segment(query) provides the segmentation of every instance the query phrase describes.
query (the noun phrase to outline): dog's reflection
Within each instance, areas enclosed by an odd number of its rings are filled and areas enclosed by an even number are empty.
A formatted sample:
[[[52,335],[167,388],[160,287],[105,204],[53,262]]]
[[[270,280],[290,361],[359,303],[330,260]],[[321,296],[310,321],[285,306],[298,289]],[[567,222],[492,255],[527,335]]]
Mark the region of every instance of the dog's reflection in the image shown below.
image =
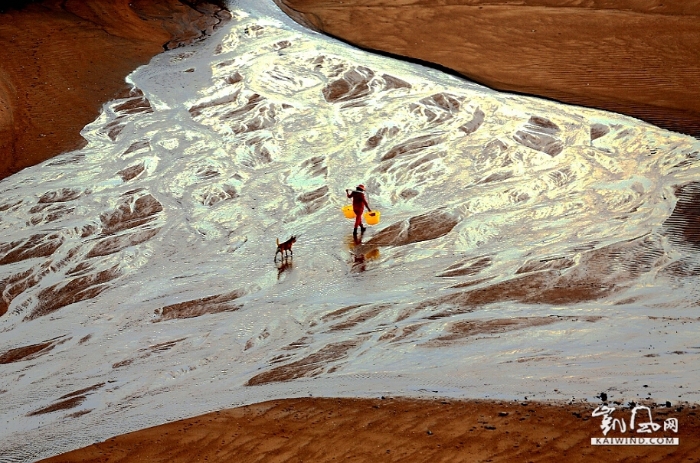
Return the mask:
[[[277,279],[279,280],[281,276],[285,271],[290,271],[293,267],[293,258],[291,257],[283,257],[283,258],[276,262],[276,264],[278,271]]]

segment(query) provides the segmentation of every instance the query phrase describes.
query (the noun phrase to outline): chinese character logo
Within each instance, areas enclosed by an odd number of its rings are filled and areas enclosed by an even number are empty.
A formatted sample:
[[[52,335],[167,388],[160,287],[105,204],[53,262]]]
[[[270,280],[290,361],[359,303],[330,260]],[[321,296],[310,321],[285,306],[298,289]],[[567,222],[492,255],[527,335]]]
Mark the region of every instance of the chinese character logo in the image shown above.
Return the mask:
[[[642,405],[637,405],[632,410],[629,427],[630,432],[636,430],[637,433],[652,433],[661,429],[661,425],[653,421],[652,412],[650,408]],[[622,418],[613,418],[613,412],[617,409],[606,405],[596,407],[592,414],[593,417],[602,417],[602,422],[600,426],[605,437],[612,430],[617,430],[624,434],[627,430],[627,426],[626,421]],[[675,418],[669,418],[665,420],[663,428],[664,431],[670,430],[676,433],[678,432],[678,420]]]
[[[626,425],[625,421],[617,418],[613,419],[611,416],[615,409],[615,407],[611,407],[604,405],[605,406],[598,407],[594,410],[592,416],[594,417],[603,416],[601,427],[603,431],[603,435],[607,435],[608,432],[617,428],[623,433],[626,432]]]
[[[661,428],[661,425],[653,422],[653,420],[650,408],[645,406],[637,406],[632,410],[632,414],[630,424],[630,430],[635,429],[635,421],[637,417],[638,412],[646,410],[647,414],[648,422],[639,423],[638,433],[651,433],[656,431]]]

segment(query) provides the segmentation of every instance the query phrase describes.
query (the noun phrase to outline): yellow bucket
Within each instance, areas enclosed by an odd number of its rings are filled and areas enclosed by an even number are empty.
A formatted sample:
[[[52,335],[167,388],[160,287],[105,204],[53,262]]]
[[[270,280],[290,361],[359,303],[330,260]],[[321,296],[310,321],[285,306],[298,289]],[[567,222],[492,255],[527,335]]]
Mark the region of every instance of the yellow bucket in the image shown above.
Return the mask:
[[[375,225],[379,223],[380,219],[380,212],[375,210],[376,211],[366,212],[363,215],[363,216],[367,224],[371,225]]]
[[[346,218],[351,219],[355,218],[355,214],[353,208],[354,207],[350,204],[343,206],[342,211],[343,213]]]

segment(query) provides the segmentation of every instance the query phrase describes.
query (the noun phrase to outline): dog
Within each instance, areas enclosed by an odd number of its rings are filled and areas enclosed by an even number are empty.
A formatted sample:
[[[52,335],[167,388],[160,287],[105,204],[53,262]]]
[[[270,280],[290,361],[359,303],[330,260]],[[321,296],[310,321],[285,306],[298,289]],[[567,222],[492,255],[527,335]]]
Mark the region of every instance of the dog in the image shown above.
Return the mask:
[[[276,240],[277,245],[277,249],[276,251],[274,260],[276,261],[277,257],[277,254],[281,254],[281,258],[286,258],[288,253],[293,256],[292,246],[296,241],[296,236],[292,235],[288,240],[282,243],[279,242],[279,239]]]

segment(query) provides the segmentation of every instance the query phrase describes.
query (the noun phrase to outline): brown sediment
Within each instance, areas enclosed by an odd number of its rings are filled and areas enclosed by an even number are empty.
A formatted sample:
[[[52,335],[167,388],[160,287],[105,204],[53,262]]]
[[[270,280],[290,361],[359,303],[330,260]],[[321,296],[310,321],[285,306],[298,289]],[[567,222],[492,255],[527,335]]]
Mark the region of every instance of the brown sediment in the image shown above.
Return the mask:
[[[119,361],[112,364],[112,368],[115,369],[122,368],[120,367],[127,366],[133,363],[135,359],[124,359],[126,360]]]
[[[603,124],[593,124],[590,129],[590,140],[593,141],[604,136],[609,133],[610,130],[609,127]]]
[[[33,286],[38,282],[38,278],[33,275],[34,271],[30,269],[20,273],[12,275],[0,281],[0,317],[6,314],[13,299],[16,297],[28,288]]]
[[[34,411],[27,414],[27,416],[32,416],[50,413],[58,411],[65,410],[77,407],[84,402],[87,397],[83,395],[80,395],[63,400],[42,408]]]
[[[457,218],[448,212],[437,210],[419,216],[413,217],[405,221],[392,224],[382,230],[368,240],[367,245],[376,246],[399,246],[436,239],[449,233],[459,222]]]
[[[40,463],[133,463],[146,461],[152,463],[186,463],[199,460],[213,463],[234,462],[325,462],[338,461],[367,462],[477,462],[508,463],[516,461],[595,463],[603,461],[678,462],[695,462],[700,451],[700,420],[695,406],[680,403],[670,407],[651,405],[653,418],[662,425],[667,418],[677,418],[679,432],[659,431],[652,435],[679,438],[679,446],[591,446],[591,438],[602,437],[601,418],[591,416],[598,403],[556,403],[475,400],[461,401],[448,399],[420,400],[387,397],[380,399],[324,398],[306,398],[275,400],[207,414],[111,438],[84,448],[44,460]],[[628,408],[618,407],[615,413],[629,422],[631,412]],[[608,437],[632,437],[612,430]]]
[[[90,258],[104,256],[115,253],[125,248],[145,242],[153,238],[161,228],[152,224],[163,210],[162,204],[149,194],[138,196],[136,192],[129,192],[115,209],[100,215],[102,227],[101,234],[85,257]],[[149,228],[139,228],[145,226]]]
[[[182,319],[193,318],[208,314],[213,314],[238,310],[242,306],[231,302],[246,294],[244,290],[238,290],[229,293],[205,297],[180,303],[169,305],[158,309],[154,312],[157,317],[153,322],[176,319]]]
[[[218,98],[195,105],[189,108],[189,112],[193,118],[202,115],[202,110],[222,105],[226,105],[231,103],[235,103],[238,99],[240,92],[236,90],[234,93]]]
[[[99,257],[113,254],[123,249],[148,241],[158,233],[159,229],[152,229],[148,230],[142,230],[127,234],[115,236],[112,236],[99,240],[86,255],[87,258]]]
[[[672,213],[664,223],[664,227],[668,232],[672,241],[678,244],[689,246],[698,249],[700,248],[700,182],[691,182],[680,187],[676,188],[675,194],[678,199],[676,204]],[[700,153],[693,153],[698,157],[700,157]]]
[[[321,176],[324,177],[327,175],[328,169],[326,165],[326,158],[323,156],[315,156],[304,161],[299,167],[305,168],[311,177]]]
[[[397,342],[410,336],[417,331],[427,323],[416,323],[411,325],[400,327],[402,328],[397,327],[389,329],[389,330],[380,336],[379,341]]]
[[[597,300],[618,294],[643,274],[663,269],[670,260],[660,244],[649,235],[588,251],[582,252],[577,263],[570,256],[528,261],[517,270],[514,278],[478,288],[439,297],[418,304],[411,312],[411,314],[426,308],[435,308],[439,310],[427,318],[431,319],[450,317],[460,313],[469,313],[481,306],[497,302],[512,301],[534,304],[569,304]],[[457,285],[452,288],[467,287],[475,283],[469,282],[465,285]]]
[[[261,333],[256,337],[248,339],[244,347],[244,350],[248,350],[253,348],[258,342],[262,342],[263,341],[270,336],[270,333],[267,328],[265,328],[262,333]]]
[[[244,114],[252,112],[257,108],[260,103],[264,103],[266,100],[264,97],[256,93],[255,93],[247,97],[247,102],[242,106],[226,113],[221,116],[221,119],[229,119],[227,118],[237,119]]]
[[[362,343],[366,339],[362,338],[329,344],[315,352],[297,361],[292,362],[255,375],[246,382],[246,386],[252,386],[275,382],[283,382],[305,377],[312,377],[317,376],[327,370],[334,363],[347,357],[349,351]]]
[[[62,244],[64,240],[60,235],[55,233],[51,234],[46,233],[33,235],[25,240],[9,243],[0,243],[0,265],[5,265],[22,261],[28,259],[39,257],[46,257],[52,255]]]
[[[61,337],[41,343],[29,345],[8,350],[0,355],[0,364],[7,364],[27,360],[32,360],[49,352],[56,347],[55,346],[67,341],[68,339]]]
[[[346,71],[341,78],[331,82],[321,90],[326,101],[333,103],[337,103],[355,100],[367,95],[371,92],[369,84],[374,76],[374,72],[368,68],[362,67]]]
[[[586,278],[576,279],[569,277],[561,277],[558,271],[546,271],[515,278],[504,282],[473,290],[453,296],[446,296],[441,299],[441,303],[451,303],[466,306],[478,306],[500,301],[518,301],[528,303],[537,303],[560,304],[590,301],[609,295],[616,288],[612,282],[608,284],[593,276]]]
[[[152,352],[158,353],[159,352],[163,352],[169,350],[179,343],[185,340],[187,338],[180,338],[175,340],[167,341],[150,346],[146,349],[141,350],[146,350]]]
[[[82,147],[84,142],[79,133],[83,127],[96,118],[103,103],[127,92],[125,77],[140,65],[146,64],[153,56],[166,49],[192,43],[211,33],[216,26],[231,16],[214,1],[148,0],[45,0],[0,14],[0,41],[6,45],[0,49],[0,179],[61,153]],[[122,108],[126,111],[143,111],[143,102],[133,101],[134,108]]]
[[[328,331],[331,332],[345,330],[349,329],[379,315],[379,314],[392,305],[388,304],[380,304],[371,307],[366,310],[362,310],[342,321],[331,326]]]
[[[11,302],[22,293],[28,289],[35,286],[41,281],[43,277],[55,270],[68,264],[71,258],[75,256],[78,248],[74,248],[68,251],[65,258],[55,262],[48,258],[36,268],[31,268],[8,276],[0,281],[0,316],[4,315],[7,311]],[[94,270],[88,263],[82,263],[67,272],[67,275],[78,273],[84,273],[88,270]],[[51,254],[46,255],[39,253],[34,254],[30,253],[21,255],[27,259],[35,257],[47,257]],[[35,249],[42,249],[44,245],[38,245]],[[52,239],[51,234],[48,239]]]
[[[438,93],[420,100],[419,103],[412,103],[409,107],[412,112],[424,115],[429,123],[437,124],[441,124],[452,118],[454,114],[458,113],[461,107],[461,100],[458,96],[445,93]],[[438,142],[443,141],[438,139]]]
[[[450,266],[443,272],[436,276],[440,277],[471,276],[492,265],[492,258],[488,256],[478,257],[464,260]]]
[[[518,317],[486,320],[478,319],[461,321],[450,324],[447,328],[447,333],[434,339],[424,344],[425,346],[432,347],[445,345],[455,341],[480,335],[494,335],[534,327],[544,326],[565,321],[577,321],[596,322],[603,317],[593,316],[580,317],[572,316],[549,316],[547,317]]]
[[[145,169],[144,163],[139,163],[126,168],[116,173],[120,176],[124,182],[129,181],[133,179],[142,173]]]
[[[328,194],[328,190],[329,190],[327,185],[323,185],[323,186],[309,192],[303,193],[297,196],[297,200],[303,203],[308,203],[324,197]]]
[[[359,304],[348,306],[338,309],[326,314],[321,317],[321,321],[325,322],[341,318],[346,314],[356,309],[364,306],[366,304]]]
[[[95,298],[109,287],[108,283],[122,275],[117,265],[112,268],[71,279],[65,282],[59,283],[41,290],[37,296],[38,301],[31,313],[24,318],[24,321],[29,321],[52,313],[61,308],[77,302]]]
[[[156,214],[163,211],[162,205],[153,196],[149,194],[138,197],[130,193],[115,210],[101,215],[100,219],[102,223],[102,235],[109,235],[145,224],[153,220]]]
[[[33,416],[50,413],[58,411],[66,410],[77,407],[85,401],[89,393],[99,389],[104,386],[105,383],[100,383],[68,394],[66,394],[58,398],[57,401],[52,404],[28,413],[27,416]],[[76,417],[89,412],[87,411],[78,411],[71,416]]]
[[[78,418],[93,411],[93,409],[87,409],[85,410],[80,410],[70,414],[66,415],[66,417],[73,418]]]
[[[641,0],[608,1],[604,0],[527,0],[516,2],[505,0],[358,0],[342,2],[326,0],[275,0],[278,5],[297,22],[360,47],[443,67],[495,89],[541,96],[568,103],[603,109],[629,115],[668,129],[700,137],[700,54],[700,1],[672,0],[661,2]]]
[[[544,270],[563,270],[571,267],[575,265],[575,261],[571,258],[567,257],[562,257],[560,258],[554,258],[542,260],[541,259],[527,260],[516,272],[516,274],[527,273]]]
[[[392,137],[396,135],[399,131],[398,127],[394,126],[390,128],[383,127],[376,132],[367,140],[363,151],[367,151],[373,149],[377,147],[388,137]]]
[[[546,153],[553,157],[561,153],[564,148],[564,143],[557,136],[561,130],[558,126],[549,120],[543,117],[532,116],[529,120],[523,127],[514,134],[513,139],[517,142],[532,149]]]
[[[281,348],[282,350],[289,351],[296,350],[302,348],[307,347],[312,338],[305,336],[300,338]],[[283,355],[275,357],[271,363],[279,363],[282,359],[288,358],[288,354],[283,354]],[[266,329],[261,335],[262,338],[266,338],[269,334]]]
[[[477,107],[474,112],[472,119],[458,128],[467,135],[471,134],[475,132],[480,128],[484,121],[485,117],[485,113],[481,109]]]
[[[125,359],[112,364],[112,369],[117,369],[131,364],[138,360],[148,359],[152,354],[157,354],[168,351],[188,338],[179,338],[171,341],[167,341],[139,349],[140,354],[136,357]]]
[[[418,153],[427,148],[437,145],[443,141],[442,137],[431,135],[423,135],[403,142],[393,147],[379,159],[382,162],[387,161],[395,158],[401,156]],[[387,170],[380,165],[380,170]]]
[[[78,262],[73,261],[80,247],[71,248],[58,260],[53,259],[56,252],[64,245],[65,239],[60,233],[33,234],[29,238],[8,243],[0,243],[0,266],[38,258],[47,258],[37,267],[18,272],[0,280],[0,316],[6,314],[13,300],[26,290],[36,285],[48,274],[68,265],[73,266],[66,271],[66,281],[42,289],[37,296],[36,304],[24,320],[28,321],[53,312],[67,305],[93,298],[109,287],[108,283],[122,275],[118,265],[97,272],[93,260]],[[94,237],[87,243],[90,248],[84,256],[88,259],[106,256],[145,242],[154,237],[161,228],[152,224],[163,210],[162,205],[151,195],[134,191],[125,194],[121,203],[111,210],[100,215],[101,229],[99,235],[93,237],[98,230],[96,226],[89,224],[74,228],[83,238]],[[72,189],[46,192],[32,209],[33,213],[41,214],[32,217],[32,223],[50,222],[71,210],[65,204],[88,192]]]
[[[50,204],[60,202],[65,202],[74,200],[82,196],[85,192],[81,189],[62,188],[61,190],[50,191],[45,193],[39,198],[38,203],[41,204]]]
[[[96,390],[100,388],[106,384],[103,382],[79,390],[71,393],[66,394],[58,398],[60,399],[58,400],[70,398],[81,395],[84,395],[88,393]]]
[[[128,99],[124,102],[113,107],[113,110],[118,114],[123,115],[127,115],[141,113],[152,113],[153,109],[148,99],[143,94],[140,89],[135,89],[130,92],[133,97]]]
[[[413,85],[403,80],[388,74],[384,74],[381,76],[384,80],[385,84],[385,90],[398,89],[406,88],[407,89],[411,89]]]

